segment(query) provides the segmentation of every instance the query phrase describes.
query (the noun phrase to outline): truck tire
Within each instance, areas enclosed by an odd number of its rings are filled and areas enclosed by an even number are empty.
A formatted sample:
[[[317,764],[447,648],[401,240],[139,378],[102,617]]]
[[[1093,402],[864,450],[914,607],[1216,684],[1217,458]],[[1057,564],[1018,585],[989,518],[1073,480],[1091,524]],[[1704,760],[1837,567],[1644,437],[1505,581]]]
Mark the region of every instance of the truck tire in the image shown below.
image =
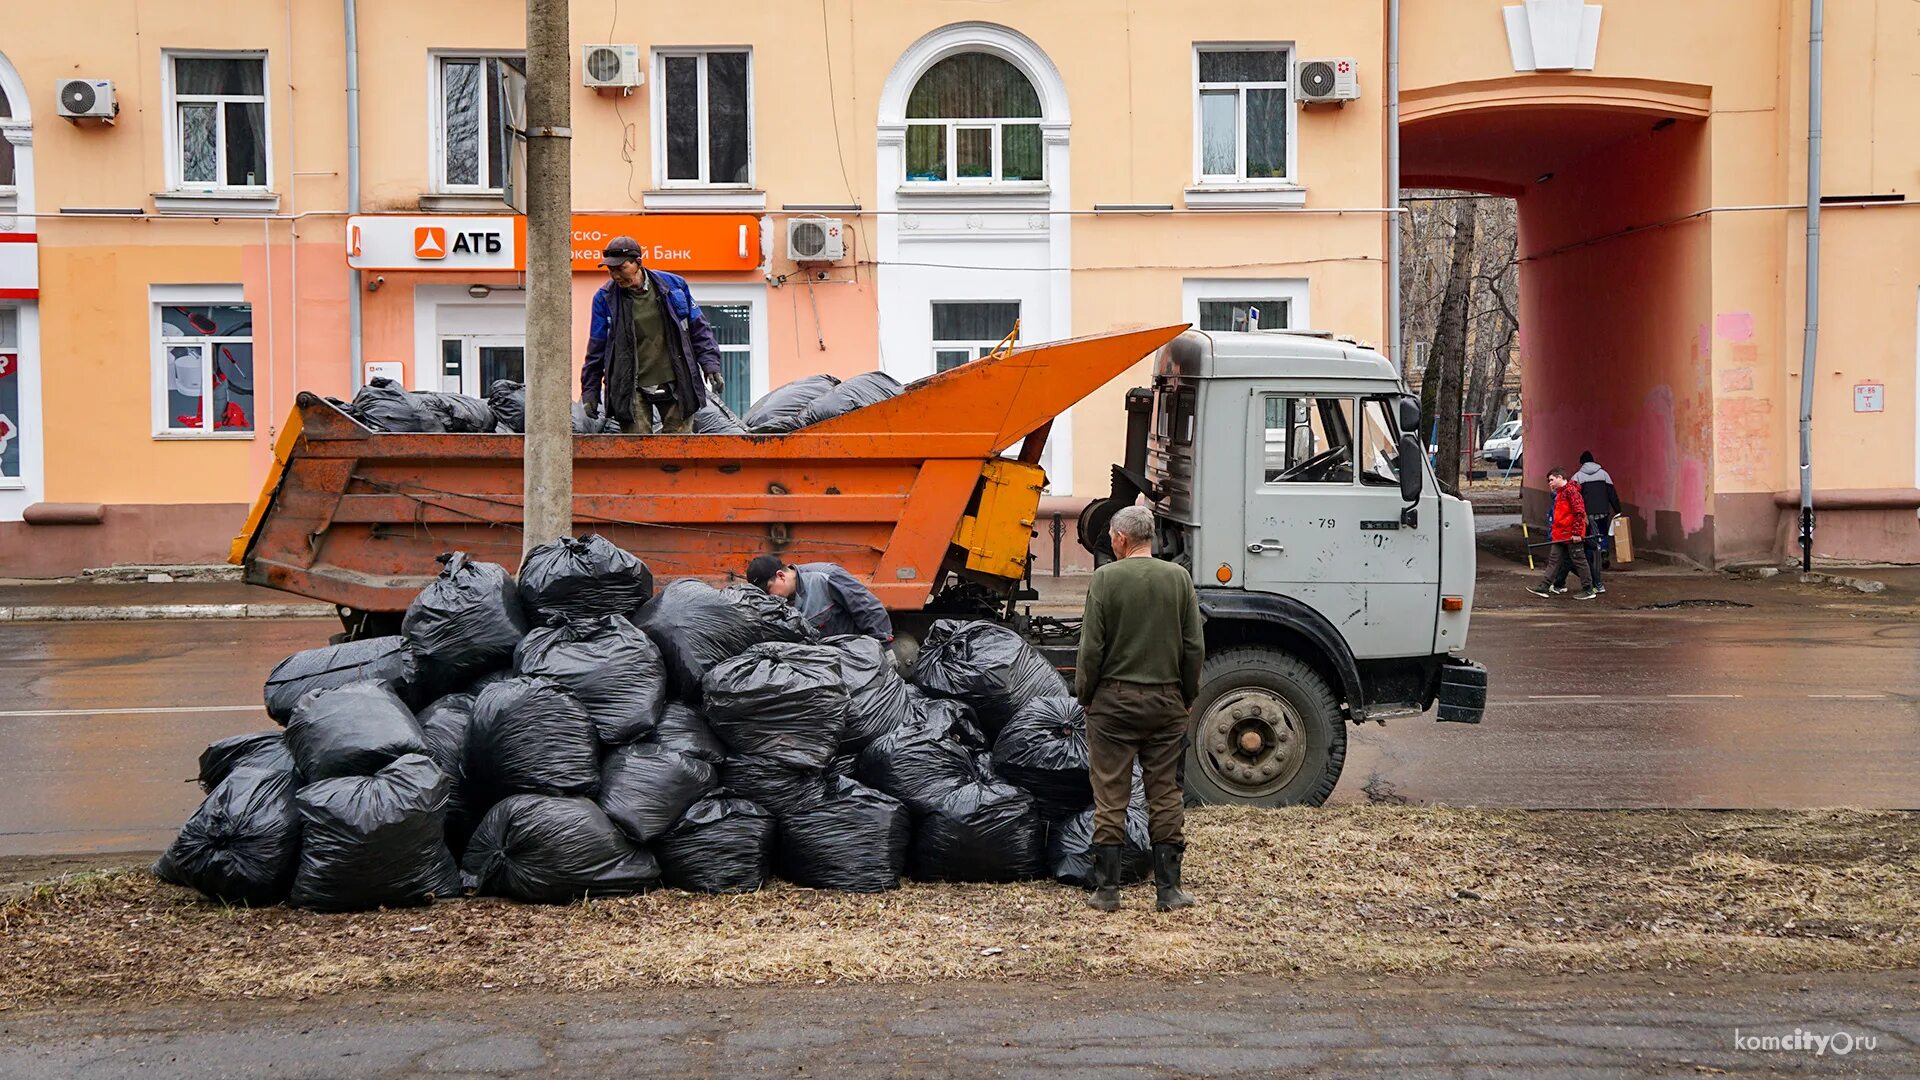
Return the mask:
[[[1202,669],[1199,695],[1192,710],[1184,767],[1189,802],[1261,806],[1322,805],[1332,792],[1343,770],[1347,735],[1337,699],[1324,680],[1300,659],[1280,651],[1244,646],[1209,655]]]

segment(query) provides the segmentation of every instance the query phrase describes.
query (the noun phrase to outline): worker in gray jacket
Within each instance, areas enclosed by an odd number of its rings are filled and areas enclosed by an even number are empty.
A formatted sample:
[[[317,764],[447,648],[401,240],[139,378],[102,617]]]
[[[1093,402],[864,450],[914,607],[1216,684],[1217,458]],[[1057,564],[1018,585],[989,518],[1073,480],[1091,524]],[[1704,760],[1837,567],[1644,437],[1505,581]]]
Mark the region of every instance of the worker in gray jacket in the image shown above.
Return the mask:
[[[894,635],[886,608],[865,585],[838,564],[822,562],[790,566],[773,554],[757,556],[747,565],[747,582],[794,605],[821,636],[860,635],[872,637],[883,643],[891,643]]]

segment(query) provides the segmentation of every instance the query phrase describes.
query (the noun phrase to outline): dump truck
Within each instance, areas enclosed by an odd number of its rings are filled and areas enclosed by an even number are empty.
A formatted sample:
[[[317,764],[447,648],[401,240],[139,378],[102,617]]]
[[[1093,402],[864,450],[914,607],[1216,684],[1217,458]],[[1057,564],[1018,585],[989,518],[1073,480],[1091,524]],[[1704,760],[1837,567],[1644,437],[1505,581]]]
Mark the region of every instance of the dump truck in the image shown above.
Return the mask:
[[[908,654],[936,618],[992,619],[1017,630],[1071,677],[1080,621],[1025,609],[1039,501],[1048,481],[1040,462],[1053,419],[1151,354],[1152,384],[1125,394],[1125,460],[1112,466],[1110,490],[1080,514],[1078,537],[1098,562],[1113,558],[1105,528],[1118,508],[1146,501],[1157,517],[1155,553],[1192,573],[1206,620],[1207,655],[1184,774],[1193,800],[1261,805],[1319,804],[1332,793],[1344,761],[1348,725],[1435,709],[1439,721],[1478,723],[1486,701],[1487,671],[1465,657],[1476,560],[1470,507],[1436,487],[1417,439],[1419,404],[1376,350],[1328,335],[1266,331],[1207,334],[1176,325],[1012,348],[913,383],[899,396],[781,435],[575,435],[573,514],[577,533],[596,532],[640,556],[663,578],[694,576],[719,586],[739,579],[752,556],[771,551],[791,562],[835,561],[864,581],[893,614],[900,649]],[[447,550],[515,567],[522,552],[522,435],[374,432],[321,396],[302,392],[275,447],[273,469],[231,553],[247,581],[335,604],[349,638],[390,633]]]

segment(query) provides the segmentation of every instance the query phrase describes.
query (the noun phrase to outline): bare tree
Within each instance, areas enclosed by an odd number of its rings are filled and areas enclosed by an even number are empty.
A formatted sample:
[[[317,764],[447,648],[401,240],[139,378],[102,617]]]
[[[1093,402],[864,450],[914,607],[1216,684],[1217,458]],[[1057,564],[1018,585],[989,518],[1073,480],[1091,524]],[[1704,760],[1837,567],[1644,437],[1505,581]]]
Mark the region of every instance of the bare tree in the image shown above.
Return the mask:
[[[1467,352],[1471,275],[1478,218],[1471,201],[1461,200],[1454,202],[1453,231],[1449,269],[1446,276],[1427,365],[1422,381],[1423,425],[1435,430],[1435,477],[1443,488],[1457,490],[1460,481],[1461,435],[1461,407]]]

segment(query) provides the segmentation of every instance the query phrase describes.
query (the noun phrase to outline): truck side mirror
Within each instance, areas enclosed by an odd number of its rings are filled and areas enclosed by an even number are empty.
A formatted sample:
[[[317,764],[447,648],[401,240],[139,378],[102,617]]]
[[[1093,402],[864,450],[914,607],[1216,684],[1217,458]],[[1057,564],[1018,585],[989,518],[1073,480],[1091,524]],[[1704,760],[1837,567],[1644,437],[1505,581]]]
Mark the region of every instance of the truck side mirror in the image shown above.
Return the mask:
[[[1418,432],[1421,427],[1421,410],[1419,398],[1409,395],[1404,395],[1397,398],[1398,426],[1402,432]]]
[[[1402,433],[1398,445],[1398,466],[1400,489],[1404,501],[1410,504],[1418,501],[1423,491],[1424,479],[1424,470],[1420,468],[1424,456],[1418,440],[1412,433]]]

